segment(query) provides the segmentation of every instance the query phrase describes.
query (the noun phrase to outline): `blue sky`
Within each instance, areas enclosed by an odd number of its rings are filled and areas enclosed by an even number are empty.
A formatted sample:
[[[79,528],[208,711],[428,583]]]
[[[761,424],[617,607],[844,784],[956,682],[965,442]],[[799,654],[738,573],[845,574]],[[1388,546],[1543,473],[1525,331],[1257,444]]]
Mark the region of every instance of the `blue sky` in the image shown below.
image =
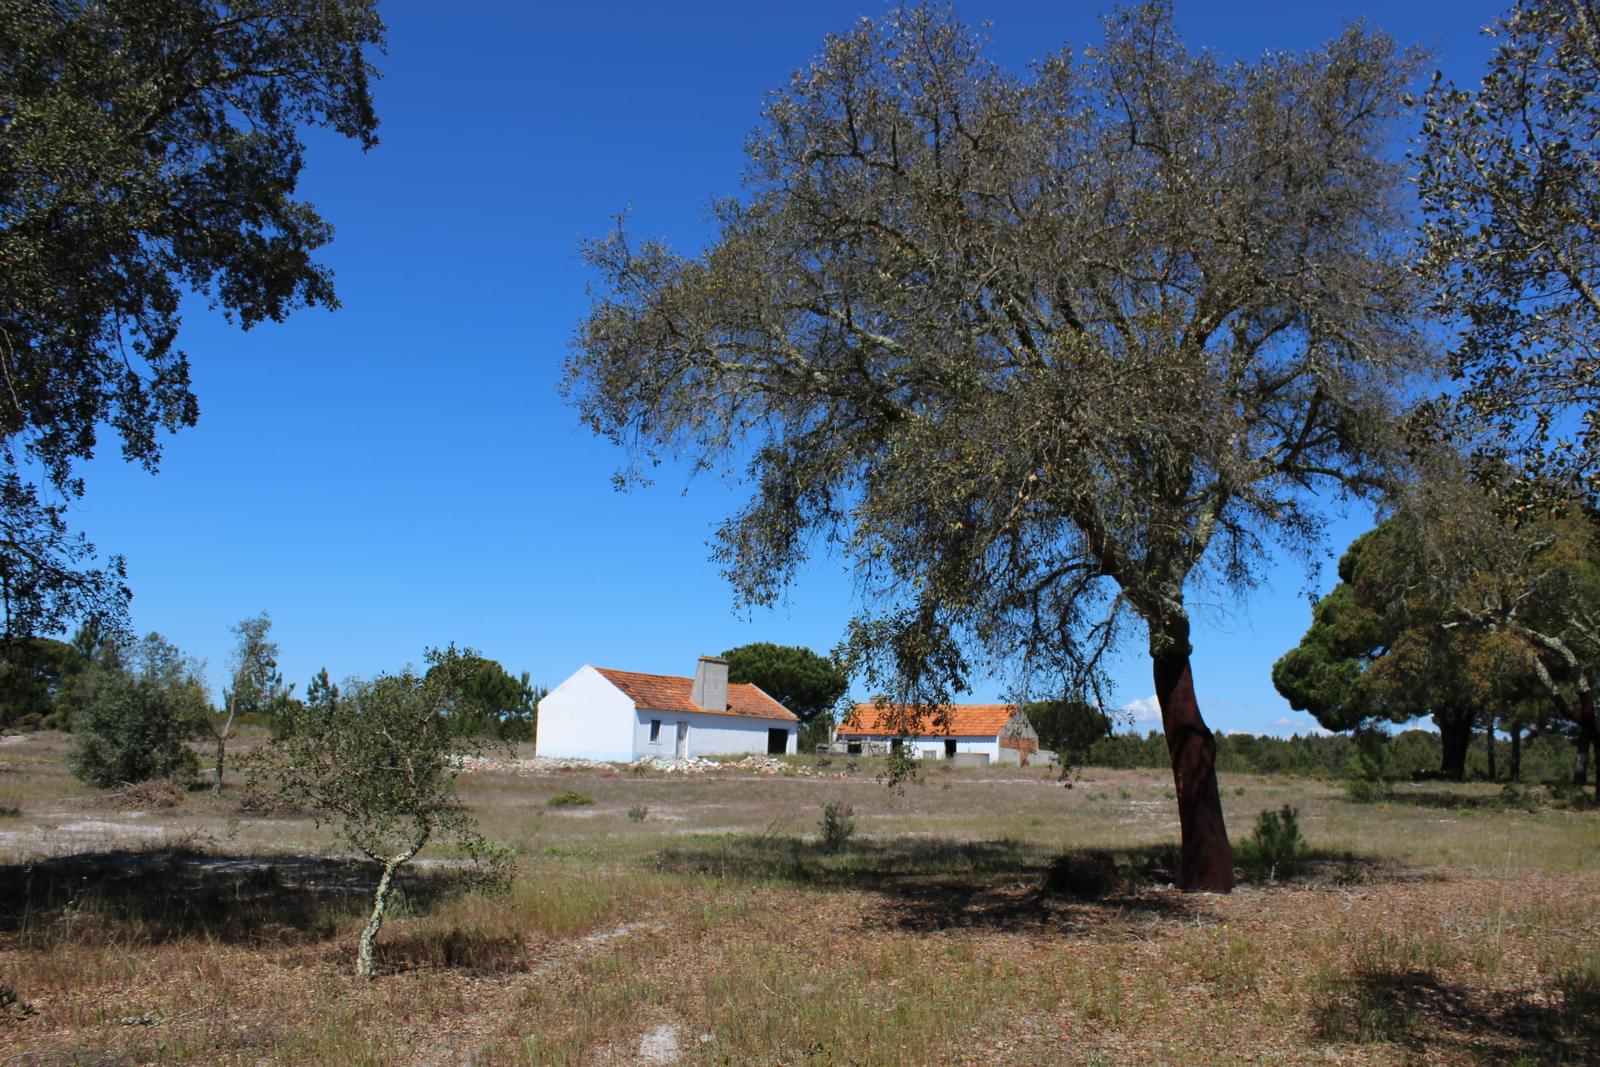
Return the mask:
[[[419,662],[424,646],[462,642],[552,687],[583,664],[689,674],[696,656],[757,639],[830,649],[852,611],[852,583],[837,560],[816,560],[777,608],[739,617],[705,546],[711,527],[743,498],[738,486],[666,472],[652,489],[616,494],[609,479],[622,457],[583,429],[555,392],[563,355],[589,300],[576,245],[631,208],[631,227],[689,252],[705,243],[708,199],[738,190],[743,138],[756,123],[763,96],[814,55],[825,35],[886,8],[864,2],[445,5],[408,0],[382,5],[391,40],[377,91],[381,144],[368,154],[334,137],[314,134],[302,191],[337,228],[321,260],[334,269],[343,309],[306,312],[243,334],[197,302],[186,314],[183,338],[201,407],[201,424],[167,439],[161,473],[152,477],[119,461],[112,446],[85,469],[89,491],[71,518],[102,550],[127,556],[137,629],[158,631],[206,663],[214,689],[221,689],[238,619],[268,610],[286,676],[300,686],[324,664],[336,678]],[[1332,559],[1371,519],[1359,512],[1334,522],[1328,565],[1313,584],[1294,561],[1276,567],[1249,601],[1197,604],[1194,665],[1203,711],[1220,730],[1282,733],[1311,726],[1271,689],[1270,667],[1310,622],[1306,591],[1332,585]],[[1334,3],[1177,3],[1177,22],[1188,44],[1242,57],[1316,46],[1357,17],[1431,50],[1447,74],[1475,79],[1489,50],[1478,34],[1500,5]],[[1096,6],[967,0],[956,5],[967,21],[990,21],[994,57],[1014,69],[1061,44],[1099,39]],[[1152,691],[1140,641],[1117,662],[1118,702],[1139,702]],[[1001,681],[981,680],[972,699],[999,698]]]

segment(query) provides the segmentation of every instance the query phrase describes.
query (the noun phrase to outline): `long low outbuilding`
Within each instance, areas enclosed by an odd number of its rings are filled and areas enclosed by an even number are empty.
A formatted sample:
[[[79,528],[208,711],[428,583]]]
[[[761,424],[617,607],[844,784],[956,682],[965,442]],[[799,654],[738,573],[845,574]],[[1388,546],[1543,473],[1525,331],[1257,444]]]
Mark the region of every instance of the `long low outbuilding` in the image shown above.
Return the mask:
[[[540,756],[627,762],[653,757],[670,759],[728,755],[795,753],[799,718],[756,685],[728,682],[728,663],[718,657],[701,657],[693,678],[584,666],[541,699],[538,706],[535,748]]]
[[[993,762],[1027,764],[1039,751],[1038,736],[1017,704],[956,704],[934,709],[873,702],[856,704],[835,730],[834,739],[849,751],[861,751],[870,743],[908,748],[916,758],[952,758],[967,754],[982,754]]]

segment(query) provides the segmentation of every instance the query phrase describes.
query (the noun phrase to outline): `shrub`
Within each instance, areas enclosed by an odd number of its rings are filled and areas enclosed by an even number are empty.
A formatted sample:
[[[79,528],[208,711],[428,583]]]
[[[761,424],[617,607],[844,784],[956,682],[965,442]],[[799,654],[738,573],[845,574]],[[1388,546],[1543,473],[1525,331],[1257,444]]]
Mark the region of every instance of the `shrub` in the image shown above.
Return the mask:
[[[95,683],[91,697],[73,721],[74,737],[71,764],[74,774],[87,783],[102,788],[160,778],[194,775],[198,769],[198,757],[185,743],[192,729],[186,710],[174,702],[162,686],[151,680],[109,671]]]
[[[1308,848],[1298,825],[1298,811],[1290,805],[1285,805],[1278,811],[1265,810],[1259,814],[1253,834],[1242,843],[1240,850],[1241,861],[1248,876],[1270,880],[1292,878],[1298,871]]]
[[[1346,798],[1355,803],[1365,804],[1378,802],[1388,797],[1388,788],[1383,782],[1366,778],[1351,778],[1344,783]]]
[[[634,805],[628,809],[628,818],[634,822],[644,822],[648,816],[648,808],[644,805]]]
[[[827,851],[834,852],[844,848],[857,830],[851,806],[834,800],[830,800],[823,804],[820,826],[822,847]]]
[[[588,806],[594,803],[591,797],[573,790],[568,790],[550,798],[547,805],[554,807],[577,806]]]

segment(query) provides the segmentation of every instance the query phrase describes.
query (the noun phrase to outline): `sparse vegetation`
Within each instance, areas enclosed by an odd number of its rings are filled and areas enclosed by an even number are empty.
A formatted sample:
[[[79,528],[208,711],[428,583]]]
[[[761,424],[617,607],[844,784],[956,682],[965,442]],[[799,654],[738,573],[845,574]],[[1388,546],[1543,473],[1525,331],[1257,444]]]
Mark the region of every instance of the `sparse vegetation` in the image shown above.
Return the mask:
[[[824,849],[831,852],[836,852],[846,848],[856,831],[856,826],[851,805],[834,800],[827,800],[822,807],[822,818],[819,825],[821,845]]]
[[[1308,849],[1299,826],[1299,811],[1286,803],[1279,810],[1264,810],[1258,815],[1253,834],[1242,843],[1239,852],[1241,865],[1253,879],[1282,880],[1294,877],[1299,871]]]
[[[591,797],[574,790],[567,790],[551,797],[546,803],[551,807],[564,807],[587,806],[593,805],[594,801]]]

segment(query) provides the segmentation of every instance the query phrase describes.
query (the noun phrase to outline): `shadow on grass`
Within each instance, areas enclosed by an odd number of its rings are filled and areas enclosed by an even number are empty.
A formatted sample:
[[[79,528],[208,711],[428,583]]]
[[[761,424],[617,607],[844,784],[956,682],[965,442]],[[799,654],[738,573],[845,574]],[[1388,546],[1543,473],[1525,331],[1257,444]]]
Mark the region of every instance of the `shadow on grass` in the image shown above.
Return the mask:
[[[25,944],[112,942],[149,945],[200,938],[230,944],[300,944],[332,938],[341,922],[368,910],[379,872],[375,864],[315,856],[235,856],[183,849],[151,849],[87,853],[0,866],[0,935],[12,935]],[[466,887],[465,872],[430,869],[401,872],[399,887],[408,911],[424,912]]]
[[[1359,1044],[1390,1043],[1404,1046],[1422,1062],[1461,1057],[1474,1062],[1600,1063],[1600,997],[1591,981],[1560,980],[1551,990],[1487,992],[1454,985],[1423,969],[1383,968],[1363,971],[1335,986],[1316,1014],[1316,1034],[1322,1041]]]
[[[1185,897],[1155,891],[1171,885],[1177,857],[1176,847],[1076,851],[1065,856],[1013,839],[974,841],[903,839],[857,841],[836,852],[796,837],[724,837],[701,845],[666,849],[655,857],[659,869],[755,883],[874,892],[884,898],[882,911],[871,921],[903,929],[926,930],[957,928],[1023,929],[1094,924],[1102,909],[1160,917],[1191,917],[1196,913]]]

